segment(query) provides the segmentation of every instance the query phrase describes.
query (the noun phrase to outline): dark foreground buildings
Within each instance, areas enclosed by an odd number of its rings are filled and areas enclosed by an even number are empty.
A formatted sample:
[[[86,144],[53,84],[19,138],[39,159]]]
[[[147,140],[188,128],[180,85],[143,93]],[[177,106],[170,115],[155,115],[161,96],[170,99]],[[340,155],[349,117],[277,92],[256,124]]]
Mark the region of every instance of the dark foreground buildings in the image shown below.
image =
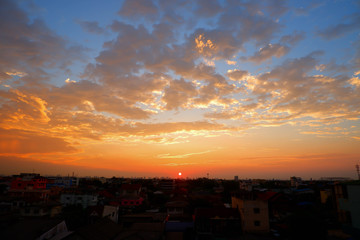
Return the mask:
[[[201,178],[197,179],[147,179],[103,178],[43,177],[38,174],[20,174],[18,176],[0,177],[0,239],[19,239],[88,240],[157,239],[161,240],[172,239],[299,239],[360,239],[360,182],[343,179],[324,179],[320,181],[305,181],[293,176],[289,181],[271,180],[228,180]]]

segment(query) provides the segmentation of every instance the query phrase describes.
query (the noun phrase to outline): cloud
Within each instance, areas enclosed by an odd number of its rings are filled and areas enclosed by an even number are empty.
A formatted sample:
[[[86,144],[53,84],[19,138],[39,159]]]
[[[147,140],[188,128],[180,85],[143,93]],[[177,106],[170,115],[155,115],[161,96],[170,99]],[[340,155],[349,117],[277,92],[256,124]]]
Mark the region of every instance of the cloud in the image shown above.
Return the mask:
[[[320,1],[313,1],[309,3],[308,4],[307,6],[295,8],[294,11],[296,15],[302,15],[306,16],[307,15],[313,10],[323,5],[324,5],[324,3]]]
[[[191,162],[188,162],[184,163],[168,163],[162,164],[160,165],[167,166],[175,166],[173,167],[180,166],[195,165],[196,163]]]
[[[290,35],[285,35],[281,37],[280,42],[281,44],[285,44],[285,45],[289,44],[289,45],[293,46],[297,43],[305,38],[305,34],[304,32],[300,32],[296,31]]]
[[[173,158],[187,158],[194,155],[201,155],[209,153],[215,151],[213,150],[209,150],[207,151],[199,152],[189,153],[183,154],[173,155],[166,153],[168,154],[160,154],[156,157],[160,158],[164,158],[168,159]]]
[[[53,108],[66,108],[70,110],[74,108],[82,109],[87,106],[86,102],[91,102],[95,111],[102,112],[112,113],[125,118],[140,119],[148,118],[151,113],[140,108],[131,103],[126,102],[120,94],[115,91],[114,92],[101,85],[89,81],[83,80],[78,82],[67,84],[59,88],[55,87],[47,94],[51,96],[51,101],[48,102],[53,105]]]
[[[35,95],[20,91],[16,89],[9,89],[8,91],[4,91],[0,90],[0,99],[4,100],[0,106],[1,111],[0,115],[1,117],[0,124],[19,125],[30,125],[34,124],[34,126],[41,124],[47,124],[50,120],[49,116],[49,112],[47,108],[47,102],[43,99]]]
[[[269,44],[262,48],[252,56],[248,57],[247,60],[254,62],[258,64],[271,58],[274,56],[278,58],[282,57],[290,51],[290,49],[289,47],[278,44]]]
[[[171,81],[169,87],[165,88],[164,92],[164,96],[162,99],[166,104],[166,109],[169,110],[176,109],[179,107],[186,108],[189,104],[190,99],[196,96],[197,96],[198,92],[194,84],[190,82],[186,82],[183,78],[179,80]]]
[[[78,150],[72,146],[67,142],[60,138],[53,137],[39,134],[35,132],[12,129],[10,130],[0,128],[0,155],[14,155],[33,154],[40,153],[44,154],[57,153],[74,153]]]
[[[228,65],[235,65],[236,63],[236,61],[226,60],[228,61],[226,61]]]
[[[307,117],[314,119],[320,119],[324,123],[333,123],[347,119],[357,119],[360,112],[359,101],[355,96],[358,94],[359,88],[349,88],[349,83],[357,83],[356,77],[332,77],[321,75],[312,75],[310,74],[318,64],[317,57],[321,55],[321,52],[314,52],[304,57],[285,61],[280,65],[269,72],[260,74],[256,76],[249,75],[242,80],[246,92],[251,96],[257,96],[249,102],[245,102],[239,101],[239,103],[229,108],[206,113],[205,116],[212,119],[239,119],[248,122],[254,126],[284,124]]]
[[[278,17],[286,13],[289,9],[289,8],[286,1],[278,0],[274,0],[276,1],[267,1],[265,7],[265,8],[270,14],[272,16]]]
[[[359,87],[360,87],[360,81],[359,77],[353,77],[347,81],[349,82],[349,83],[354,86]]]
[[[72,80],[69,79],[71,78],[67,78],[65,81],[67,84],[76,83],[76,81]]]
[[[199,0],[197,1],[196,2],[197,6],[195,12],[196,15],[204,17],[213,17],[223,11],[222,7],[217,0]]]
[[[104,34],[105,32],[105,30],[98,25],[98,22],[94,21],[89,21],[77,20],[76,23],[77,23],[82,27],[84,31],[86,31],[90,33],[97,34]]]
[[[264,126],[276,126],[290,123],[296,125],[322,125],[338,123],[346,119],[359,119],[359,98],[358,76],[348,76],[347,71],[353,72],[357,57],[348,65],[339,65],[321,58],[321,53],[317,52],[291,59],[285,59],[286,54],[306,36],[304,32],[281,32],[287,23],[282,23],[281,18],[289,9],[286,1],[150,1],[124,1],[117,17],[109,26],[113,34],[95,58],[89,60],[81,76],[68,73],[67,68],[82,57],[84,49],[74,46],[47,27],[44,21],[29,16],[12,1],[2,1],[0,43],[2,54],[0,58],[0,125],[3,129],[19,131],[37,136],[39,141],[45,141],[45,137],[59,139],[59,143],[65,150],[70,138],[87,141],[142,142],[165,144],[184,142],[191,136],[205,136],[235,132],[241,129]],[[228,59],[239,59],[237,55],[245,53],[248,45],[262,48],[247,58],[249,62],[261,63],[274,57],[281,58],[277,66],[268,65],[264,68],[247,68],[247,62],[238,69],[227,70],[236,62]],[[181,115],[183,109],[196,111],[197,119],[203,116],[208,120],[190,122],[192,115],[188,123],[183,120],[172,122],[161,117],[171,115],[175,112]],[[342,31],[339,26],[321,32],[328,38],[353,31],[356,17],[348,18]],[[104,34],[104,28],[100,27],[98,22],[79,20],[78,24],[85,30],[97,34]],[[355,54],[359,48],[354,44]]]
[[[0,63],[0,76],[7,78],[5,74],[15,68],[17,72],[26,73],[26,76],[21,76],[22,82],[33,85],[49,80],[49,75],[42,69],[56,67],[64,69],[70,65],[75,61],[81,59],[84,55],[84,48],[76,45],[70,45],[67,41],[50,30],[42,20],[38,19],[30,20],[26,13],[18,7],[14,1],[5,1],[1,1],[0,16],[0,44],[1,48]]]
[[[156,6],[153,1],[141,0],[125,0],[119,12],[118,13],[122,16],[123,16],[127,17],[131,19],[142,18],[154,19],[158,14],[158,10]]]
[[[328,39],[332,39],[340,37],[348,33],[350,33],[357,30],[360,30],[360,17],[358,13],[348,17],[348,22],[344,23],[340,23],[334,26],[331,26],[323,30],[319,30],[318,33],[321,37]]]
[[[227,75],[228,76],[230,80],[236,81],[240,81],[246,76],[249,74],[247,71],[235,69],[233,70],[228,70]]]

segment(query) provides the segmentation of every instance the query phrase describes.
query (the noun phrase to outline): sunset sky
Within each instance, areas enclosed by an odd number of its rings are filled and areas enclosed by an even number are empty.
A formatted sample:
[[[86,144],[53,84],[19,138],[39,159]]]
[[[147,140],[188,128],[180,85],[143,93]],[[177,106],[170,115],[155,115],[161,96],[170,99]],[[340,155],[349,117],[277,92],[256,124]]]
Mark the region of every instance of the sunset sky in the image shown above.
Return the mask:
[[[182,171],[182,177],[206,177],[208,172],[211,178],[267,178],[288,179],[292,176],[317,179],[321,177],[356,177],[355,165],[360,161],[360,1],[340,0],[306,1],[174,0],[77,1],[63,0],[42,0],[26,1],[0,0],[0,174],[16,174],[22,172],[35,172],[45,175],[58,174],[65,175],[74,173],[78,176],[175,177]]]

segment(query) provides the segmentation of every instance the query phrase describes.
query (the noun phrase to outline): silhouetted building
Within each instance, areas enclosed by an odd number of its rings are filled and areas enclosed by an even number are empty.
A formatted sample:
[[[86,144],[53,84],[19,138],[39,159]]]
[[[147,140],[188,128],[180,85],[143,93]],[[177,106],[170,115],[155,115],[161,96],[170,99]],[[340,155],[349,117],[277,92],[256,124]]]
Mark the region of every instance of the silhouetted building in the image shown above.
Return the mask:
[[[352,227],[357,229],[360,234],[360,185],[352,185],[348,184],[344,186],[346,189],[347,194],[342,197],[344,198],[339,198],[339,204],[340,210],[346,211],[346,216],[350,219],[348,219],[351,224]]]
[[[242,227],[243,232],[269,232],[270,228],[269,217],[269,206],[268,202],[269,198],[276,194],[271,192],[265,193],[244,192],[240,192],[232,197],[232,207],[238,209],[241,217]]]
[[[231,208],[199,208],[195,210],[195,230],[199,239],[212,239],[216,237],[223,237],[227,236],[229,237],[234,236],[238,236],[241,231],[241,224],[240,215],[237,209]]]

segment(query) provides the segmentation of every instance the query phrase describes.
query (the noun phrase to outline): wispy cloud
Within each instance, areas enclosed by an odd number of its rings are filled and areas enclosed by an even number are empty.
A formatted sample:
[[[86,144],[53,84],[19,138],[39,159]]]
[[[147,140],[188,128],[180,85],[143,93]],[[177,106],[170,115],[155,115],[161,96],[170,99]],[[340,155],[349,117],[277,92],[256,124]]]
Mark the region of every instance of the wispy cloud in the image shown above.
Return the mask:
[[[161,164],[159,165],[166,166],[172,166],[170,167],[175,166],[183,166],[192,165],[196,165],[196,163],[192,163],[188,162],[186,163],[169,163]]]
[[[161,154],[156,157],[159,158],[164,158],[168,159],[175,158],[187,158],[194,155],[200,155],[205,154],[216,151],[214,150],[206,150],[208,151],[198,152],[190,153],[174,155],[168,153],[164,154]]]

